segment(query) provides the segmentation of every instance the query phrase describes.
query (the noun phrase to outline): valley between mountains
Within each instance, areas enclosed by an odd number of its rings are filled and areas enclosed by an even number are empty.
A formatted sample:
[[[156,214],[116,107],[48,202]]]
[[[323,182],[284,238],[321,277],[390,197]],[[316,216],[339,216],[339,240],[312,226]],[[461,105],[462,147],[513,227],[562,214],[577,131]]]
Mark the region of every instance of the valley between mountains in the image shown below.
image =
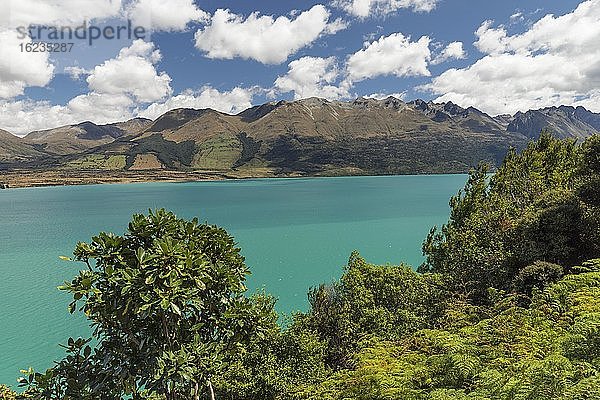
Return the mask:
[[[436,103],[419,100],[408,102],[391,97],[381,100],[360,98],[350,102],[332,101],[316,98],[268,103],[231,115],[208,109],[174,109],[154,120],[138,118],[123,122],[103,125],[88,122],[41,131],[32,132],[21,138],[0,129],[0,182],[10,187],[67,184],[125,182],[156,180],[172,181],[234,178],[453,173],[464,173],[481,161],[497,166],[510,148],[520,149],[546,129],[557,137],[581,140],[600,131],[600,115],[579,107],[559,106],[509,115],[491,116],[472,107],[464,108],[452,103]]]

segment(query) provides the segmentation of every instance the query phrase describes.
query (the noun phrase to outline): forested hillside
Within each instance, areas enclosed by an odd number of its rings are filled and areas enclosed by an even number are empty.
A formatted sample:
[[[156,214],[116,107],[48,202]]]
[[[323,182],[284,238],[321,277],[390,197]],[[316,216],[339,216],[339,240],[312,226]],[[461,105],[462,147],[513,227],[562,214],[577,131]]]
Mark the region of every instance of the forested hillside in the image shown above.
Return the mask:
[[[600,137],[591,137],[581,144],[544,134],[519,154],[512,151],[492,177],[484,165],[472,172],[466,187],[452,200],[449,223],[432,231],[422,247],[427,261],[416,270],[408,266],[371,265],[355,251],[338,281],[309,290],[310,310],[283,319],[274,311],[275,299],[264,293],[247,296],[244,281],[248,271],[231,237],[220,228],[182,220],[163,210],[134,217],[125,235],[100,234],[89,243],[78,243],[73,260],[83,262],[84,270],[63,288],[73,295],[72,312],[83,311],[94,327],[95,347],[86,340],[68,339],[66,357],[43,374],[27,371],[21,382],[25,397],[44,399],[201,399],[309,399],[313,400],[474,399],[537,400],[600,399]]]

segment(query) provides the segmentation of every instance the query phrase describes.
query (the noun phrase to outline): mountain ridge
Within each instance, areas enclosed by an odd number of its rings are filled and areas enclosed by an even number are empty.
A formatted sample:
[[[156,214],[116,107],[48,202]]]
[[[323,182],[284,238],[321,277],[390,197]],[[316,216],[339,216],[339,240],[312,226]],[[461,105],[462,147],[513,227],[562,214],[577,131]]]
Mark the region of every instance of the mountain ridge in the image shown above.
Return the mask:
[[[331,101],[315,97],[293,101],[277,101],[254,106],[234,115],[210,109],[181,108],[170,110],[154,120],[140,118],[104,125],[97,125],[89,121],[63,127],[29,133],[22,139],[0,135],[0,166],[6,169],[19,167],[29,169],[43,168],[101,170],[134,170],[227,171],[242,176],[285,176],[383,174],[466,172],[481,160],[497,165],[510,147],[521,148],[530,140],[537,138],[542,129],[550,129],[556,136],[581,140],[600,131],[600,115],[579,107],[561,106],[519,112],[514,115],[491,116],[473,107],[464,108],[452,102],[438,103],[418,99],[408,102],[391,96],[385,99],[359,98],[352,101]]]

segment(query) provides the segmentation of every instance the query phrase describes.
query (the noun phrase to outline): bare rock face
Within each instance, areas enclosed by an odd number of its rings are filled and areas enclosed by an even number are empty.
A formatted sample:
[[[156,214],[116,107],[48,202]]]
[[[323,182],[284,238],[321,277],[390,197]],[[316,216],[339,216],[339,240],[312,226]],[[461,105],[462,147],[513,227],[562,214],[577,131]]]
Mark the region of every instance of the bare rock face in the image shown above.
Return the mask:
[[[507,131],[520,133],[530,138],[537,138],[543,130],[548,130],[555,136],[561,138],[572,138],[581,140],[600,131],[600,114],[596,114],[589,111],[582,107],[577,107],[562,106],[558,107],[551,107],[523,112],[516,113],[507,127]]]

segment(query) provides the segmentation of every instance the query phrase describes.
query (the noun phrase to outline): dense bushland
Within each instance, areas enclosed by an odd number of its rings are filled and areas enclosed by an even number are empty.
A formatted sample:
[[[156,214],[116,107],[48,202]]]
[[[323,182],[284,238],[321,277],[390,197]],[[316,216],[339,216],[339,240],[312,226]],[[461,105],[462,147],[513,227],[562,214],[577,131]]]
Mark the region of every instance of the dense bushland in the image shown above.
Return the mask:
[[[83,311],[93,327],[93,340],[68,339],[66,358],[42,374],[28,370],[21,382],[25,397],[44,399],[211,399],[253,400],[283,399],[339,400],[448,399],[600,399],[600,138],[594,137],[579,145],[544,134],[519,154],[512,151],[492,177],[484,165],[473,171],[464,189],[452,199],[449,223],[432,231],[422,246],[427,261],[416,271],[407,266],[374,266],[353,252],[339,281],[309,290],[309,311],[291,316],[282,324],[274,309],[275,299],[266,294],[245,295],[244,279],[248,271],[231,237],[220,228],[179,219],[164,210],[134,217],[125,236],[99,234],[90,244],[78,243],[73,260],[84,263],[85,269],[62,288],[73,294],[72,312]],[[16,394],[0,387],[0,398],[12,399]]]
[[[475,302],[484,303],[488,300],[488,287],[508,291],[521,284],[531,268],[541,270],[538,261],[559,264],[567,274],[575,266],[600,254],[599,219],[600,191],[600,171],[598,160],[600,152],[600,140],[595,136],[579,147],[573,142],[553,139],[549,134],[543,134],[538,141],[531,143],[521,154],[509,153],[499,170],[490,178],[484,165],[473,172],[464,190],[451,200],[451,220],[439,230],[434,228],[424,244],[424,252],[428,260],[419,270],[441,273],[450,279],[452,291],[465,294]],[[553,277],[561,274],[557,267],[545,265]]]

